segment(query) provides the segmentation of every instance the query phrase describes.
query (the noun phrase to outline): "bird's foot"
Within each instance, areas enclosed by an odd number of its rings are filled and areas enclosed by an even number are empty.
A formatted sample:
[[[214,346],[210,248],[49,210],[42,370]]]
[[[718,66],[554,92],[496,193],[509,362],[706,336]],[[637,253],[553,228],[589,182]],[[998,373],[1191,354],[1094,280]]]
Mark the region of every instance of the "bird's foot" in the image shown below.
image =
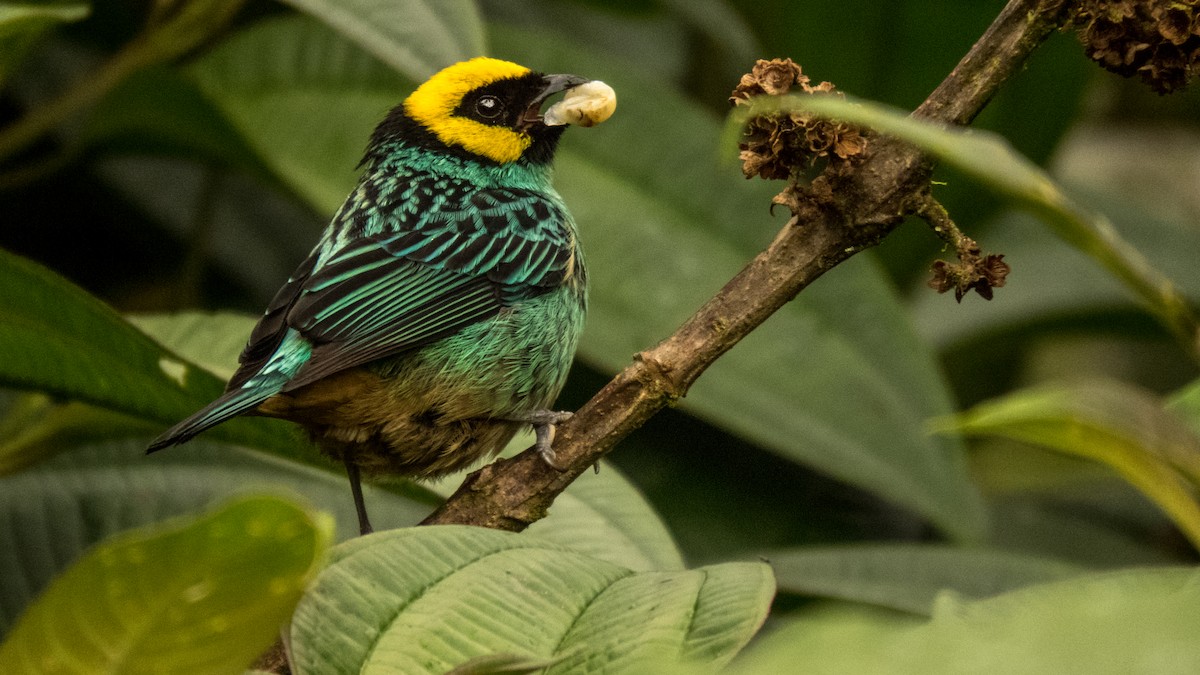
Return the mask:
[[[574,417],[574,413],[569,411],[557,411],[546,409],[539,409],[515,414],[504,418],[508,421],[527,423],[535,426],[551,425],[551,426],[563,423]]]
[[[557,425],[567,421],[573,416],[573,412],[547,410],[543,409],[515,415],[505,418],[508,421],[527,423],[533,426],[536,440],[534,445],[543,461],[549,466],[559,471],[563,471],[566,467],[560,464],[552,445]]]

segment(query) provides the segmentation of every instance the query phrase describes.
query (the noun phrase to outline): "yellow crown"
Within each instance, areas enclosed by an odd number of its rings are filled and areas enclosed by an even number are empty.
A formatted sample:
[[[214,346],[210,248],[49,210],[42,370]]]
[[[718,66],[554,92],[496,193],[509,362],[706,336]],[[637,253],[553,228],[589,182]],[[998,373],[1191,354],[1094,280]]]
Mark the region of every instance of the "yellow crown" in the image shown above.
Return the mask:
[[[453,115],[454,111],[469,92],[500,80],[520,77],[531,72],[528,68],[511,62],[485,57],[479,57],[452,65],[438,72],[413,92],[403,103],[406,114],[430,131],[443,143],[460,146],[468,151],[502,163],[516,161],[533,141],[528,135],[505,127],[493,126]]]

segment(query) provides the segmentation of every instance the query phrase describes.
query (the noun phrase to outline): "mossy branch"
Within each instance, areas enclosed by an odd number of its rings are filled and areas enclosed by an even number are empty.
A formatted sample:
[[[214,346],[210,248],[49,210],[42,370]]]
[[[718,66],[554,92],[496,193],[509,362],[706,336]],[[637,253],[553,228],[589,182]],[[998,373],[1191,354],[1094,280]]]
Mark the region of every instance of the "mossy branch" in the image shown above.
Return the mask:
[[[880,138],[872,144],[870,155],[851,170],[817,177],[809,200],[796,206],[795,215],[768,246],[670,337],[639,355],[559,429],[554,448],[565,471],[553,470],[534,451],[496,462],[472,474],[451,498],[423,522],[427,524],[461,523],[518,531],[544,516],[555,497],[613,447],[662,408],[683,397],[698,377],[717,359],[820,276],[855,253],[876,245],[924,200],[929,188],[931,165],[914,147]],[[1045,39],[1066,22],[1066,0],[1012,0],[946,79],[913,114],[918,117],[950,124],[968,124]]]

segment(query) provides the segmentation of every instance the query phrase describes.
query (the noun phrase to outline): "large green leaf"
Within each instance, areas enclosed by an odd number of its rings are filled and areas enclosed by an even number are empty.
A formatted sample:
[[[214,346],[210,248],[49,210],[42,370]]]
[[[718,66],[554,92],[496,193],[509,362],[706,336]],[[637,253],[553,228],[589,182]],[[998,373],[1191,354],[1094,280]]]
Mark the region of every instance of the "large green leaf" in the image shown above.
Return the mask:
[[[285,0],[290,4],[317,17],[399,72],[414,80],[424,80],[438,70],[453,63],[484,54],[486,50],[482,22],[474,0]]]
[[[949,594],[940,598],[931,621],[920,623],[891,614],[840,607],[813,612],[783,627],[750,649],[728,672],[732,675],[754,675],[785,672],[926,675],[976,673],[1019,673],[1023,675],[1056,675],[1067,672],[1106,675],[1185,673],[1200,671],[1200,650],[1195,649],[1195,637],[1200,628],[1200,573],[1196,569],[1158,568],[1089,575],[1015,591],[990,599],[968,602]]]
[[[47,269],[0,250],[0,354],[0,384],[23,389],[34,389],[81,401],[165,425],[177,422],[217,397],[224,384],[212,374],[155,343],[98,300]],[[306,447],[285,425],[262,419],[239,419],[216,428],[214,436],[291,454],[303,454]]]
[[[332,532],[328,518],[275,497],[245,497],[198,518],[162,524],[125,534],[99,545],[55,581],[26,612],[0,647],[0,671],[10,674],[61,673],[239,673],[273,642],[320,563]]]
[[[635,571],[683,569],[682,556],[670,533],[653,508],[629,481],[611,464],[601,463],[598,473],[580,476],[555,501],[548,516],[532,524],[527,532],[541,539],[569,546],[596,559],[620,565]]]
[[[292,651],[296,673],[369,672],[441,673],[478,658],[500,653],[554,661],[545,673],[622,672],[648,659],[686,660],[714,664],[726,663],[750,638],[765,617],[774,588],[769,569],[764,564],[732,563],[685,571],[636,572],[533,537],[476,528],[449,526],[401,530],[359,538],[335,549],[334,558],[297,609],[292,626]]]
[[[647,73],[628,72],[570,45],[511,29],[492,33],[499,51],[545,70],[580,72],[613,83],[623,101],[615,118],[600,129],[571,131],[560,154],[558,184],[580,223],[593,284],[592,311],[580,356],[610,371],[626,364],[632,354],[666,336],[766,242],[774,225],[766,215],[769,192],[717,165],[718,121]],[[959,537],[977,536],[983,520],[979,499],[966,476],[960,446],[952,439],[929,439],[919,421],[952,409],[931,354],[915,337],[891,289],[877,269],[865,260],[845,266],[791,305],[712,369],[688,397],[688,408],[775,451],[901,503]],[[330,213],[350,188],[359,148],[389,104],[399,100],[395,78],[327,29],[294,18],[252,27],[194,65],[193,71],[206,92],[264,159],[310,203]],[[310,51],[331,56],[313,66]]]
[[[345,476],[197,439],[186,447],[145,457],[143,440],[129,439],[121,441],[93,442],[70,449],[32,469],[0,479],[0,593],[0,635],[7,631],[21,610],[60,572],[88,547],[119,532],[205,508],[214,501],[250,491],[301,495],[336,519],[338,540],[358,535],[356,516]],[[428,496],[417,493],[407,497],[366,486],[366,495],[374,522],[380,529],[415,525],[432,507]]]
[[[865,544],[843,546],[807,547],[766,553],[763,557],[771,562],[781,592],[849,600],[919,614],[929,615],[939,592],[951,590],[966,598],[982,598],[1036,583],[1054,580],[1079,573],[1084,568],[1051,559],[988,549],[959,548],[937,545],[895,544]]]
[[[1166,410],[1161,402],[1148,393],[1131,386],[1109,381],[1097,381],[1072,385],[1047,386],[1015,392],[1000,399],[982,403],[954,418],[940,421],[939,429],[971,435],[997,435],[1084,457],[1110,466],[1162,508],[1199,549],[1200,545],[1200,501],[1197,497],[1197,488],[1200,484],[1200,440],[1183,421]]]

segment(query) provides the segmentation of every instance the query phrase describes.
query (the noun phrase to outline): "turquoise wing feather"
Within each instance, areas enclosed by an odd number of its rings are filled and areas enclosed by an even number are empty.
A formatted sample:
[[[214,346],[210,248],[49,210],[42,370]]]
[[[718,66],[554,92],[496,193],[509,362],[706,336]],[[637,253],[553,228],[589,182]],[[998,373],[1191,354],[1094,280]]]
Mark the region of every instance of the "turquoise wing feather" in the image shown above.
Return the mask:
[[[574,268],[574,235],[565,210],[551,197],[528,189],[498,188],[456,193],[462,198],[425,212],[407,228],[348,237],[349,243],[326,255],[310,257],[278,295],[252,336],[230,388],[240,386],[263,368],[273,355],[288,328],[296,331],[313,346],[311,356],[281,389],[286,392],[336,372],[426,345],[493,316],[520,300],[537,296],[561,285]]]

